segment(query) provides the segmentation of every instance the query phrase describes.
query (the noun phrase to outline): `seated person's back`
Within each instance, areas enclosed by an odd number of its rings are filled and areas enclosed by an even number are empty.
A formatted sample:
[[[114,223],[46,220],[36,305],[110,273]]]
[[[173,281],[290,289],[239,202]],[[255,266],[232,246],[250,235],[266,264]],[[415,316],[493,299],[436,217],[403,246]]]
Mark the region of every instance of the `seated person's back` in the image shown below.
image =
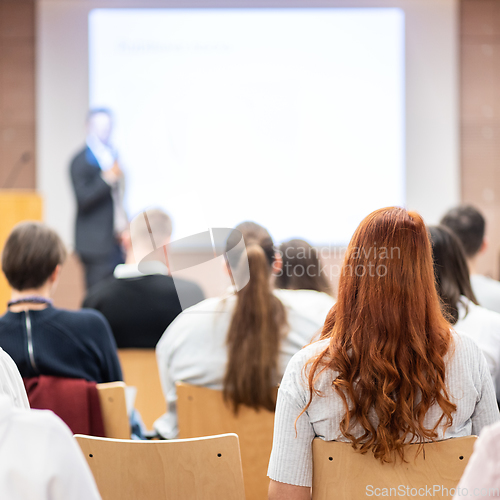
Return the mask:
[[[446,213],[441,220],[441,224],[449,228],[456,234],[463,246],[467,261],[473,293],[481,306],[496,312],[500,314],[500,282],[478,272],[478,263],[488,246],[486,236],[486,222],[483,216],[475,207],[466,205],[453,208]]]
[[[101,314],[92,310],[68,311],[53,307],[50,299],[66,254],[62,241],[54,231],[39,223],[27,222],[15,227],[5,245],[2,256],[2,268],[13,290],[8,312],[0,318],[0,346],[13,358],[23,378],[45,375],[83,379],[99,383],[122,380],[121,370],[116,351],[116,346],[108,324]]]
[[[51,412],[46,410],[16,409],[5,395],[0,395],[0,434],[2,438],[0,442],[0,490],[2,499],[29,500],[97,500],[101,498],[90,470],[82,453],[70,431],[62,421]]]
[[[437,289],[450,322],[459,334],[468,335],[482,351],[485,357],[494,382],[496,381],[500,371],[500,314],[480,306],[472,289],[465,255],[461,242],[453,231],[445,226],[430,226],[429,231],[433,250],[434,268]]]
[[[189,298],[188,302],[183,301],[184,306],[192,306],[205,298],[199,286],[190,281],[172,278],[168,273],[168,269],[161,261],[150,261],[143,263],[139,269],[140,260],[154,250],[151,241],[152,234],[157,248],[169,243],[172,230],[171,220],[167,214],[157,209],[152,209],[138,215],[131,223],[130,232],[125,233],[123,241],[126,252],[126,263],[116,266],[113,276],[92,287],[87,294],[82,306],[100,311],[108,321],[116,341],[118,348],[154,348],[166,328],[182,311],[177,291],[180,286],[184,297]],[[150,233],[146,224],[144,214],[147,216]]]
[[[301,309],[298,301],[288,301],[286,294],[276,293],[272,284],[274,277],[279,271],[281,262],[268,232],[260,226],[250,221],[238,225],[233,234],[243,235],[246,248],[244,253],[234,252],[235,247],[229,240],[226,252],[233,277],[241,284],[245,281],[240,274],[245,271],[245,258],[247,256],[250,279],[246,286],[238,286],[239,290],[236,295],[208,299],[184,311],[168,328],[156,348],[160,374],[169,412],[155,422],[155,429],[165,438],[177,437],[176,398],[175,382],[180,381],[224,391],[225,398],[236,407],[241,404],[255,408],[274,410],[275,388],[280,381],[289,360],[297,351],[310,342],[323,323],[325,311],[315,317],[310,312],[308,305]]]
[[[278,249],[282,260],[282,267],[276,278],[276,292],[280,299],[286,298],[288,302],[295,301],[302,304],[302,308],[309,311],[311,315],[318,317],[322,315],[324,319],[335,302],[327,275],[323,270],[321,261],[317,250],[304,240],[298,239],[292,239],[282,243]]]

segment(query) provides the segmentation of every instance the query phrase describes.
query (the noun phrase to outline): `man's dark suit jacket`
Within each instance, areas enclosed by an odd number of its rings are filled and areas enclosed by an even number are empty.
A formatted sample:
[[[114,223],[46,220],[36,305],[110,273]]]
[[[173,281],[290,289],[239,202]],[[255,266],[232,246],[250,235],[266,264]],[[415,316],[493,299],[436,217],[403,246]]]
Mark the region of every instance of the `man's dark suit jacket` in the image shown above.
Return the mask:
[[[72,182],[77,202],[77,211],[75,245],[77,253],[82,257],[90,259],[104,258],[115,251],[116,241],[114,234],[114,207],[110,186],[101,178],[101,169],[94,155],[89,148],[86,147],[72,159],[70,170]]]
[[[176,278],[175,285],[172,276],[160,275],[147,275],[142,277],[126,278],[119,278],[111,277],[99,283],[88,292],[83,304],[83,308],[92,308],[99,311],[105,316],[109,323],[117,344],[118,348],[154,348],[167,327],[183,311],[176,291],[180,288],[187,303],[183,306],[191,306],[203,300],[204,295],[200,287],[193,282]]]

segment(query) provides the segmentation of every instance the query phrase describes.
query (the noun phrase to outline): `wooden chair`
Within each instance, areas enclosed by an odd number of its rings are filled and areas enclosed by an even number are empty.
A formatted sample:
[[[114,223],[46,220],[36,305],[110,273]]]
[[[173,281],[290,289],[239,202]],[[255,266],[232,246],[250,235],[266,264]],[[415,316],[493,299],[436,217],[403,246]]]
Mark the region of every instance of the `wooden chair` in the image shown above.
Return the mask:
[[[155,420],[165,413],[166,409],[166,403],[161,386],[155,353],[155,349],[119,349],[118,354],[122,368],[125,382],[128,386],[135,386],[137,389],[137,395],[135,404],[135,408],[138,410],[147,429],[152,429]]]
[[[341,500],[364,499],[370,496],[383,496],[383,488],[387,488],[385,496],[398,496],[400,492],[397,488],[403,488],[407,497],[415,496],[422,497],[434,494],[433,498],[452,498],[455,491],[449,491],[456,488],[473,451],[475,436],[464,437],[424,444],[422,452],[417,455],[419,445],[412,444],[406,446],[405,455],[407,463],[383,464],[370,453],[362,454],[353,450],[351,444],[340,442],[327,442],[317,438],[313,442],[313,500]],[[417,494],[419,489],[424,493],[426,486],[433,493]],[[432,491],[435,484],[439,491]],[[380,488],[377,493],[374,488]],[[412,493],[410,488],[416,488]]]
[[[184,440],[156,441],[140,441],[97,438],[80,435],[75,436],[92,471],[103,500],[136,500],[140,499],[155,500],[245,500],[238,437],[232,433],[213,437]]]
[[[98,384],[96,385],[98,392],[105,434],[107,438],[124,439],[130,439],[131,435],[131,430],[127,410],[125,396],[125,382],[114,382]]]
[[[205,388],[182,383],[177,383],[177,408],[179,431],[179,438],[189,438],[226,433],[236,433],[239,437],[246,497],[247,500],[259,500],[267,498],[269,482],[266,474],[272,446],[274,422],[274,413],[266,410],[257,411],[247,407],[241,407],[236,417],[232,410],[224,401],[221,392]]]

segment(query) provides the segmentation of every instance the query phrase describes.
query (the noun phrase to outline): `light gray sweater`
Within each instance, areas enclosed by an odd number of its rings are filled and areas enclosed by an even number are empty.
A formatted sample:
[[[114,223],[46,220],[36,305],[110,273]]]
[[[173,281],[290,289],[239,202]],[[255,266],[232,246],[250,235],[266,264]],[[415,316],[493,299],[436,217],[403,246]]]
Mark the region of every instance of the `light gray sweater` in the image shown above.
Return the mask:
[[[345,413],[343,402],[332,388],[332,383],[338,372],[324,371],[317,381],[316,388],[322,392],[323,397],[315,396],[308,410],[298,419],[295,432],[295,421],[309,399],[309,392],[304,375],[304,368],[308,360],[327,345],[328,339],[310,345],[299,352],[292,358],[285,372],[278,394],[275,422],[273,447],[267,476],[276,481],[299,486],[312,486],[312,440],[317,437],[329,441],[347,441],[340,431],[340,423]],[[436,429],[440,439],[444,439],[479,434],[482,428],[500,420],[493,384],[486,361],[481,351],[469,338],[455,334],[454,354],[448,354],[446,361],[447,365],[446,382],[452,402],[457,405],[457,411],[453,415],[453,423],[448,429],[441,425]],[[427,428],[432,428],[438,421],[442,413],[439,405],[434,405],[427,413],[424,423]],[[358,437],[362,435],[361,429],[354,428],[353,434]],[[372,415],[374,426],[377,418]]]

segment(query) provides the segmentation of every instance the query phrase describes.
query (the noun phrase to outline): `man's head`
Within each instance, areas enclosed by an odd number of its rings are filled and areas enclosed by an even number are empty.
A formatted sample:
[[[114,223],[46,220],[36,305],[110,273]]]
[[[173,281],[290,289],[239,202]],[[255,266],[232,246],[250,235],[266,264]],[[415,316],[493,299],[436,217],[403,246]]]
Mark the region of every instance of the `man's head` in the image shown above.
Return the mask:
[[[127,252],[127,261],[131,261],[130,254],[132,254],[136,263],[138,263],[145,257],[156,249],[169,244],[172,232],[172,221],[168,214],[161,209],[153,208],[142,212],[131,221],[128,235],[125,235],[124,241]]]
[[[113,121],[112,118],[112,114],[110,110],[106,108],[96,108],[90,110],[87,116],[87,135],[96,137],[101,143],[108,145],[110,141],[112,130]]]
[[[2,269],[11,287],[18,291],[41,289],[51,278],[55,282],[57,271],[66,258],[66,250],[63,243],[57,233],[43,224],[36,222],[24,222],[17,225],[9,235],[2,253]]]
[[[465,251],[467,258],[473,258],[485,246],[485,220],[481,213],[475,207],[468,205],[463,205],[452,209],[447,212],[441,220],[441,224],[449,228],[457,235],[461,242]]]

